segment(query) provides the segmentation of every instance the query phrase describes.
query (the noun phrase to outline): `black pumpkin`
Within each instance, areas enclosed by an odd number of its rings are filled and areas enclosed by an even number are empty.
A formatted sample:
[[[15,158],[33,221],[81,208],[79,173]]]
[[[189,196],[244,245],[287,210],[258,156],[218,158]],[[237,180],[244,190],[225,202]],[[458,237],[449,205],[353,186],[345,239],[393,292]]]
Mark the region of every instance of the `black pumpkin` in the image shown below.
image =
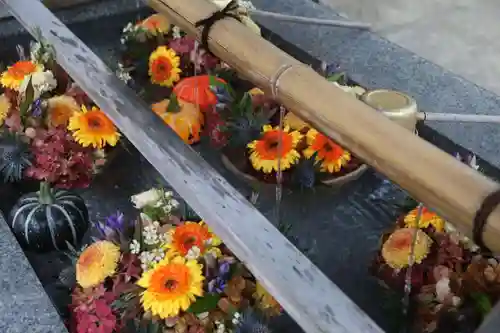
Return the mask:
[[[76,247],[86,232],[89,226],[88,210],[83,199],[78,195],[69,191],[50,189],[47,183],[42,183],[40,187],[40,191],[24,195],[19,199],[12,209],[9,215],[9,223],[12,230],[21,246],[26,250],[41,252],[45,252],[53,250],[63,250],[67,248],[67,242]]]

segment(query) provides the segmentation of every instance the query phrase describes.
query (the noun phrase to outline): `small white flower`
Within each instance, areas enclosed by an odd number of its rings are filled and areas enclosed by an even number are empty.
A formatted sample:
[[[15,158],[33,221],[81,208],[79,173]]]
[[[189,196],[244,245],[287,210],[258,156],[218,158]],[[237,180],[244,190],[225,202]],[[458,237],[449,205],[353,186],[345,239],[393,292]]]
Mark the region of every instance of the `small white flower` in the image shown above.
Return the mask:
[[[165,255],[164,251],[160,248],[156,248],[151,251],[151,255],[152,255],[153,259],[152,261],[156,262],[160,262],[165,256]]]
[[[172,37],[175,39],[177,39],[181,37],[181,29],[177,26],[174,25],[172,28]]]
[[[172,241],[172,237],[170,233],[166,232],[165,233],[161,233],[158,237],[159,237],[160,242],[167,244],[170,244]]]
[[[149,269],[155,262],[155,257],[154,253],[146,251],[144,251],[139,255],[139,259],[141,262],[141,268],[145,271]]]
[[[135,208],[140,209],[144,208],[146,206],[151,205],[153,206],[157,204],[162,198],[163,194],[161,190],[154,188],[153,188],[149,190],[132,196],[131,199],[132,203],[134,204]]]
[[[34,100],[38,99],[42,94],[51,91],[57,87],[57,82],[52,72],[50,71],[44,71],[42,72],[36,72],[30,75],[27,75],[21,84],[20,88],[20,92],[24,94],[28,86],[29,82],[31,78],[31,82],[34,92]]]
[[[451,294],[451,289],[449,284],[450,282],[449,278],[441,278],[436,284],[436,298],[439,302],[443,303],[447,297]]]
[[[192,246],[188,251],[185,257],[186,259],[191,260],[195,260],[200,257],[201,252],[200,248],[196,246]]]
[[[198,314],[197,313],[197,317],[202,320],[208,317],[209,316],[209,312],[203,312]]]
[[[140,245],[138,241],[134,239],[133,239],[130,245],[130,249],[131,253],[136,254],[138,254],[140,251]]]

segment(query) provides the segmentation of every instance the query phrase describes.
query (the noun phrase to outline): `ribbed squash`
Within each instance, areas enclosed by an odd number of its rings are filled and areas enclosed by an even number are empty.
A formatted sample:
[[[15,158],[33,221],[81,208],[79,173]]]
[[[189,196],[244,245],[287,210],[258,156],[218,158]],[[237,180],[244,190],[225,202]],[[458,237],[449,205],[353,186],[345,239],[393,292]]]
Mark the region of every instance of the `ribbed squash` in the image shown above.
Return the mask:
[[[47,183],[42,183],[39,192],[27,194],[21,197],[14,206],[9,215],[9,224],[19,243],[24,249],[39,252],[45,252],[55,250],[62,250],[67,248],[67,242],[76,247],[83,237],[89,226],[89,221],[88,212],[84,200],[79,196],[68,191],[50,189]]]
[[[170,126],[183,141],[188,144],[192,144],[200,141],[200,133],[204,122],[204,118],[198,106],[181,100],[176,100],[177,106],[169,109],[170,99],[165,99],[152,105],[152,110],[163,119],[166,124]]]

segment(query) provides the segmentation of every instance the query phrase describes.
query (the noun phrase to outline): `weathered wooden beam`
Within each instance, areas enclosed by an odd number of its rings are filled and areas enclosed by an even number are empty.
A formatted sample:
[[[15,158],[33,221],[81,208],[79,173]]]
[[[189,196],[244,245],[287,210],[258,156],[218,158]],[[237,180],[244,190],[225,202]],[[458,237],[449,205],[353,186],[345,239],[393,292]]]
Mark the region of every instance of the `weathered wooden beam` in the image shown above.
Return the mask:
[[[124,134],[173,187],[215,231],[283,306],[286,310],[306,332],[365,333],[382,332],[380,328],[362,311],[334,284],[281,234],[268,220],[191,148],[183,143],[170,128],[165,126],[160,120],[136,94],[116,77],[96,55],[41,3],[35,0],[0,0],[32,35],[39,28],[44,38],[55,47],[58,62],[69,74],[107,114]]]
[[[461,231],[470,236],[472,231],[472,221],[484,198],[500,187],[498,184],[458,161],[450,155],[392,122],[380,113],[329,83],[312,69],[293,58],[256,34],[238,21],[231,18],[227,18],[214,23],[208,39],[210,50],[217,56],[265,91],[271,92],[278,81],[277,97],[279,101],[309,123],[352,152],[406,190],[414,197],[436,211],[442,216],[457,226]],[[185,6],[185,0],[148,0],[150,5],[159,12],[165,15],[183,30],[200,38],[202,30],[195,27],[195,23],[208,17],[218,9],[214,4],[206,0],[190,0],[189,6]],[[496,208],[490,216],[484,234],[485,243],[494,251],[500,252],[500,208]]]

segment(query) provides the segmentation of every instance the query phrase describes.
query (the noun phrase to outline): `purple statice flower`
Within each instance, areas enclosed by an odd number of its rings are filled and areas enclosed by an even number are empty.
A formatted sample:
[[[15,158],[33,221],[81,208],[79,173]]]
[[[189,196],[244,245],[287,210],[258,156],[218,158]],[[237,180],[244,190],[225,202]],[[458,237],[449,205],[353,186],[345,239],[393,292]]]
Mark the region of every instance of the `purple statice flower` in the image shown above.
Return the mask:
[[[107,217],[104,223],[99,222],[95,223],[95,227],[103,238],[108,239],[120,234],[124,232],[126,227],[126,224],[123,213],[117,212]]]
[[[32,112],[32,116],[35,117],[41,117],[42,115],[42,102],[40,98],[37,98],[32,104],[31,110]]]
[[[223,292],[229,278],[230,267],[231,265],[228,261],[223,261],[219,266],[218,271],[216,275],[213,279],[209,281],[208,286],[208,291],[211,293],[219,293],[219,294]]]

